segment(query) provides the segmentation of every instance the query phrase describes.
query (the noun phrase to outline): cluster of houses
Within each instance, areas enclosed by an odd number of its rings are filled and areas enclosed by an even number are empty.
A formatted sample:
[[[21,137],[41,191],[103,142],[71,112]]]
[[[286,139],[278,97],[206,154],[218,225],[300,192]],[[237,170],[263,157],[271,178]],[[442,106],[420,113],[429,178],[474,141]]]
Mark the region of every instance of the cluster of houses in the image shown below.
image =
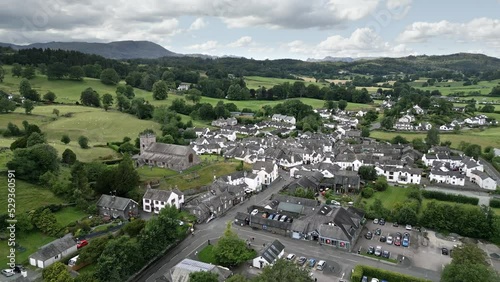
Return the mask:
[[[317,109],[313,110],[320,115],[323,119],[334,121],[334,123],[325,123],[324,126],[329,128],[344,127],[354,128],[360,123],[359,118],[364,116],[367,112],[362,110],[356,111],[346,111],[338,110],[334,113],[327,109]]]
[[[431,170],[429,174],[429,180],[433,183],[438,183],[456,186],[465,186],[467,180],[475,184],[480,188],[490,190],[495,190],[497,186],[497,182],[485,172],[483,164],[478,160],[462,155],[453,155],[448,148],[439,147],[435,147],[429,154],[425,154],[422,158],[422,160],[426,166],[431,167]]]

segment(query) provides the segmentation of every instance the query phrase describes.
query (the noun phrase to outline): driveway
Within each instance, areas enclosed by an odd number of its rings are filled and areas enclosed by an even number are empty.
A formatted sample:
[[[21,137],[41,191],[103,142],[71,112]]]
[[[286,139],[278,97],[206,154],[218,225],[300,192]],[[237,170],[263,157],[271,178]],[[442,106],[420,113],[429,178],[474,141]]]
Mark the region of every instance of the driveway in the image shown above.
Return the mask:
[[[443,193],[452,194],[457,194],[470,197],[475,197],[479,199],[479,205],[484,205],[489,206],[490,196],[488,193],[484,192],[465,191],[450,189],[443,188],[431,186],[429,186],[425,188],[425,190],[443,192]]]

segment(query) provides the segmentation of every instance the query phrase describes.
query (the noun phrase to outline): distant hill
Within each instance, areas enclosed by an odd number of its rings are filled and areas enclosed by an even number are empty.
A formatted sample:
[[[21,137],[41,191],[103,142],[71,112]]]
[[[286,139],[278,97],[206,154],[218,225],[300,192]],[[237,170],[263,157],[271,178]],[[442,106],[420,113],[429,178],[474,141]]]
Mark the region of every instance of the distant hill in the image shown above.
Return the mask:
[[[310,62],[352,62],[360,60],[369,60],[376,59],[376,57],[359,57],[355,58],[351,57],[335,57],[327,56],[322,59],[310,58],[309,58],[305,61]]]
[[[28,45],[18,45],[6,43],[0,43],[0,46],[5,47],[10,47],[15,50],[35,48],[48,49],[56,49],[78,51],[83,53],[100,55],[106,58],[115,59],[134,59],[138,58],[145,59],[154,59],[162,57],[177,56],[182,56],[170,51],[155,43],[147,41],[115,41],[117,42],[103,43],[73,42],[59,42],[35,43]]]

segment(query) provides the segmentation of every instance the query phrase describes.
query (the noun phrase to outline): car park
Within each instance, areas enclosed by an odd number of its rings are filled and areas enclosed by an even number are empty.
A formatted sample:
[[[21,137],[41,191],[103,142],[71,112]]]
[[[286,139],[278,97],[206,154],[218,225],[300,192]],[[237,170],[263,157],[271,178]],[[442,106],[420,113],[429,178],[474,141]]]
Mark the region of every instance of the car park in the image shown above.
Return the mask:
[[[374,254],[375,249],[374,248],[373,246],[369,246],[367,252],[369,254]]]
[[[326,261],[322,260],[320,260],[317,265],[316,269],[322,271],[326,265]]]
[[[258,209],[254,209],[251,213],[251,215],[257,215],[258,213]]]
[[[269,221],[270,220],[274,220],[272,219],[277,215],[274,214],[272,214],[268,216]]]
[[[365,238],[370,240],[371,238],[372,240],[373,235],[369,230],[365,235]]]
[[[394,222],[392,226],[395,227],[399,227],[399,226],[397,222]]]
[[[377,246],[375,249],[374,255],[377,256],[381,256],[382,252],[382,248],[381,246]]]
[[[381,242],[386,242],[387,238],[385,236],[381,236],[379,240]]]
[[[379,224],[381,225],[385,225],[385,220],[386,219],[382,218],[379,220]]]
[[[290,253],[286,258],[286,260],[291,261],[293,261],[295,259],[296,255],[292,253]]]
[[[405,229],[409,231],[413,230],[412,229],[412,226],[410,225],[406,225]]]
[[[297,264],[302,266],[303,265],[304,265],[307,260],[307,258],[305,257],[300,257],[297,262]]]
[[[273,218],[273,220],[278,221],[279,221],[279,219],[283,216],[278,214]]]
[[[286,222],[292,223],[293,222],[293,218],[291,217],[287,217]]]
[[[373,220],[374,225],[375,224],[378,224],[379,222],[379,220],[377,218]]]
[[[381,231],[382,232],[380,228],[377,228],[375,231],[375,235],[381,235]]]
[[[390,252],[386,250],[385,249],[382,253],[382,257],[387,258],[387,260],[390,256]]]
[[[312,268],[313,267],[316,265],[316,260],[314,258],[310,258],[308,262],[308,266]]]
[[[410,237],[409,233],[404,233],[403,237],[402,242],[403,247],[408,247],[410,243]]]
[[[14,271],[11,269],[4,269],[0,272],[5,276],[8,277],[15,275]]]
[[[444,255],[449,255],[449,250],[446,248],[442,248],[441,250],[441,254]]]
[[[394,245],[397,246],[401,246],[401,237],[397,236],[396,236],[394,240]]]
[[[387,244],[392,245],[393,243],[393,237],[392,236],[388,236],[386,242]]]

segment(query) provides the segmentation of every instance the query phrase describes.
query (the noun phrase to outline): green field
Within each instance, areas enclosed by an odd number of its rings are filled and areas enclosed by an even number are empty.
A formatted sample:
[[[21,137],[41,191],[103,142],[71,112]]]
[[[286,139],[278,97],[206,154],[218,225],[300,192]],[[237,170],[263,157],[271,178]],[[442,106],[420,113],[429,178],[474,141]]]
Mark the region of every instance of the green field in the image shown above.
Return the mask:
[[[215,255],[213,251],[213,245],[208,245],[205,247],[198,253],[197,258],[201,261],[207,263],[216,264]]]
[[[273,87],[273,86],[287,82],[291,84],[298,81],[300,82],[304,82],[305,85],[314,84],[318,85],[319,87],[328,86],[329,86],[329,83],[323,83],[307,81],[290,79],[274,78],[269,77],[253,76],[246,76],[248,77],[244,77],[245,82],[248,88],[251,89],[256,89],[262,87],[262,86],[268,89]]]
[[[67,226],[69,223],[78,221],[85,217],[87,214],[84,213],[80,210],[75,207],[71,206],[69,207],[65,207],[59,211],[54,214],[57,220],[57,223],[61,226]]]
[[[445,133],[440,134],[440,138],[441,142],[450,141],[452,148],[458,148],[458,146],[462,141],[474,144],[478,144],[484,148],[488,146],[496,147],[500,146],[500,127],[493,127],[481,131],[475,129],[463,131],[459,134]],[[409,141],[411,141],[416,138],[420,138],[424,140],[427,134],[423,133],[417,133],[395,132],[375,131],[371,131],[370,137],[382,140],[390,140],[396,136],[399,135],[405,138]]]
[[[16,179],[16,187],[15,191],[16,205],[16,212],[20,213],[35,209],[39,207],[48,205],[53,204],[61,204],[65,202],[63,200],[55,196],[52,192],[45,188],[28,183],[19,179]],[[3,185],[4,189],[0,189],[0,206],[2,207],[2,211],[0,213],[5,213],[7,206],[7,198],[8,190]],[[0,183],[7,184],[7,177],[5,173],[0,176]]]
[[[366,202],[365,208],[369,206],[377,199],[381,200],[384,207],[390,210],[392,209],[394,204],[398,202],[403,203],[407,198],[408,193],[408,189],[404,188],[389,186],[386,191],[380,192],[376,192],[371,198],[367,199],[362,198],[362,202]]]
[[[57,238],[45,235],[39,232],[32,232],[28,234],[18,234],[16,237],[16,243],[25,249],[21,252],[20,250],[16,251],[16,262],[21,263],[25,265],[29,265],[28,259],[30,255],[37,251],[39,247],[49,243]],[[5,241],[2,241],[2,244],[0,244],[0,253],[2,254],[0,257],[0,263],[4,269],[8,261],[4,254],[8,254],[9,250],[9,247]]]
[[[426,80],[427,79],[422,79],[417,81],[408,83],[409,85],[419,89],[432,91],[434,90],[438,90],[444,95],[449,95],[458,92],[463,92],[467,93],[473,91],[477,91],[481,93],[481,95],[488,95],[493,87],[499,85],[500,80],[494,80],[489,82],[487,81],[480,81],[477,85],[463,86],[463,81],[453,82],[445,82],[437,83],[433,86],[425,87],[421,87]],[[446,86],[450,85],[450,87]]]

